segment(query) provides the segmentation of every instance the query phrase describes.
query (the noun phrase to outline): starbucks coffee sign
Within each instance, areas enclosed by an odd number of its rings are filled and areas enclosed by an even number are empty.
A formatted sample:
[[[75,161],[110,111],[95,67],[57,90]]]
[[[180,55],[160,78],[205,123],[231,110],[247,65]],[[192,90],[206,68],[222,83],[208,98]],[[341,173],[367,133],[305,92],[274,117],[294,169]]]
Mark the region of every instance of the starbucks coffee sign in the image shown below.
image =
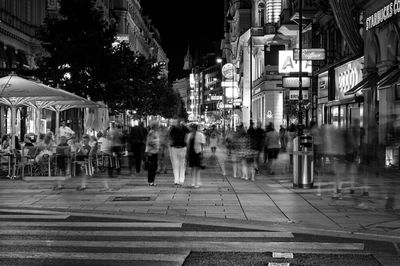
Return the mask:
[[[372,14],[366,17],[365,23],[366,27],[366,30],[369,30],[377,26],[396,15],[400,14],[400,0],[393,0],[388,4],[376,11]]]

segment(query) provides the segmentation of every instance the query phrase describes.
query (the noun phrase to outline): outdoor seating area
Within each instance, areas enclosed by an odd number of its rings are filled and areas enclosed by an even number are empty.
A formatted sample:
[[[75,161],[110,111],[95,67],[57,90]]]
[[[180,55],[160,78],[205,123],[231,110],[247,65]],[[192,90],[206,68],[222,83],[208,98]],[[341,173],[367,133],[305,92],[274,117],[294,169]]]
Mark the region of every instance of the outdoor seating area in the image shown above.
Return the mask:
[[[0,175],[12,179],[30,177],[68,177],[80,174],[81,170],[86,174],[90,176],[103,167],[102,163],[106,160],[99,159],[104,157],[97,145],[89,145],[84,139],[76,140],[74,136],[69,136],[63,140],[63,132],[60,132],[60,113],[73,108],[108,108],[103,104],[94,102],[61,89],[57,89],[47,86],[36,80],[19,76],[14,74],[0,78],[0,103],[10,109],[6,119],[8,124],[6,131],[1,131],[2,137],[0,151]],[[31,132],[21,132],[16,126],[18,118],[17,111],[22,107],[28,107],[35,111],[34,121],[32,121]],[[55,112],[55,133],[43,129],[41,125],[41,115],[43,108]],[[79,135],[85,131],[82,127]]]
[[[63,136],[58,146],[52,138],[52,133],[40,136],[37,142],[29,142],[29,144],[22,142],[15,145],[19,148],[10,149],[10,145],[6,141],[2,143],[2,147],[0,150],[0,160],[1,178],[18,179],[23,179],[26,177],[65,177],[69,178],[73,176],[82,175],[92,176],[98,173],[104,172],[108,167],[117,168],[120,155],[113,152],[105,152],[101,150],[101,145],[95,138],[88,144],[89,135],[83,135],[82,139],[78,141],[68,140]]]

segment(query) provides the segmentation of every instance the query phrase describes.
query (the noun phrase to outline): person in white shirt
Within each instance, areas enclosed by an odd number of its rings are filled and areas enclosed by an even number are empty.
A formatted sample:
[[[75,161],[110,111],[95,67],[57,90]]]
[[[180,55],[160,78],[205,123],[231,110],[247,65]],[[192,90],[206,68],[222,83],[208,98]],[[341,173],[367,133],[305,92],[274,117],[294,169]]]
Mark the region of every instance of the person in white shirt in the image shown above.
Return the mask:
[[[61,136],[65,136],[67,139],[67,140],[71,138],[75,133],[71,128],[66,125],[66,121],[61,121],[61,125],[59,129],[60,138]]]

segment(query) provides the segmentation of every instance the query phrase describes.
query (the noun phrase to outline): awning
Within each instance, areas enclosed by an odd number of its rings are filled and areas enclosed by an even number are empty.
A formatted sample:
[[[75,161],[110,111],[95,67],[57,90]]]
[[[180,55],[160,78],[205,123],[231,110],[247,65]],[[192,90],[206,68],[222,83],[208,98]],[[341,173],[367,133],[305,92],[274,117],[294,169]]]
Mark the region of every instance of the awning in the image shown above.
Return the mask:
[[[379,75],[376,73],[374,72],[370,74],[351,89],[344,93],[344,95],[351,95],[356,93],[361,90],[369,87],[374,86],[379,79]]]
[[[386,87],[389,87],[395,84],[400,83],[400,69],[396,68],[398,69],[393,70],[390,74],[391,75],[386,76],[386,78],[380,80],[377,85],[378,87],[378,89],[382,89]]]
[[[397,66],[394,66],[387,70],[379,76],[376,72],[374,72],[370,74],[364,79],[360,82],[354,87],[345,93],[345,95],[349,95],[354,94],[363,89],[369,88],[373,86],[378,85],[383,81],[388,79],[389,76],[392,76],[393,73],[399,70]]]

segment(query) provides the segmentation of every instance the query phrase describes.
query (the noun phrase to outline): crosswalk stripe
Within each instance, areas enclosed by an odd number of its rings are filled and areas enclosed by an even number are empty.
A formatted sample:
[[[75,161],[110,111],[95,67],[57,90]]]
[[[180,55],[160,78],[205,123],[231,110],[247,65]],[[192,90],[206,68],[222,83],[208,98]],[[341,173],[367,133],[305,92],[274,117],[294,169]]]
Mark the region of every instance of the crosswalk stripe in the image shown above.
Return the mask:
[[[0,240],[0,245],[9,246],[31,246],[62,247],[93,247],[116,248],[185,248],[190,249],[193,251],[227,251],[231,252],[238,251],[251,251],[255,252],[278,251],[283,252],[295,250],[364,250],[364,243],[338,243],[316,242],[254,242],[202,241],[182,241],[178,242],[158,241],[86,241],[42,240]]]
[[[0,227],[5,226],[28,227],[34,226],[39,227],[120,227],[127,228],[131,227],[148,228],[156,228],[154,227],[163,228],[181,228],[183,223],[179,223],[145,222],[0,222]]]
[[[60,259],[83,260],[114,260],[112,261],[121,260],[130,260],[153,261],[180,262],[184,261],[188,255],[190,251],[188,250],[183,254],[166,254],[126,253],[92,253],[60,252],[0,252],[0,258],[25,259]]]
[[[0,219],[66,219],[70,216],[68,215],[21,215],[13,215],[9,214],[11,215],[0,215]]]
[[[54,211],[40,210],[22,209],[0,209],[0,212],[13,213],[17,213],[34,214],[59,214],[61,215],[65,213]]]
[[[58,231],[52,230],[8,230],[4,229],[0,231],[0,235],[15,235],[13,236],[22,235],[37,236],[41,235],[50,236],[119,236],[133,236],[156,237],[208,237],[231,238],[294,238],[293,234],[289,232],[256,232],[252,231],[248,232],[244,231],[238,232],[218,232],[196,231],[81,231],[59,230]]]

